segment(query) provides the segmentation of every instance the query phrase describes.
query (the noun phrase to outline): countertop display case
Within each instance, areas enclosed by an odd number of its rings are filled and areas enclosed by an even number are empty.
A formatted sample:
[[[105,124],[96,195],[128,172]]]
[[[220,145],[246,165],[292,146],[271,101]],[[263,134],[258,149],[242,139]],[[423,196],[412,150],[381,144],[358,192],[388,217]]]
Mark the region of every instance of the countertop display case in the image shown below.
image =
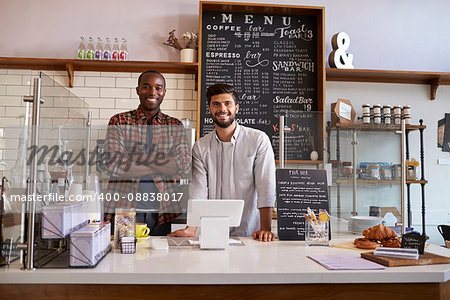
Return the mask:
[[[40,72],[38,74],[30,72],[29,82],[23,84],[25,88],[30,87],[29,95],[23,95],[23,102],[21,108],[20,123],[11,124],[2,123],[0,127],[0,157],[3,164],[0,173],[7,183],[2,186],[4,192],[1,204],[2,233],[0,237],[2,264],[8,264],[18,257],[25,258],[22,262],[27,269],[32,269],[34,265],[38,267],[45,264],[65,251],[67,245],[65,241],[70,229],[76,230],[77,226],[88,222],[87,212],[94,212],[93,208],[85,209],[86,218],[73,226],[69,220],[59,222],[61,226],[55,224],[54,213],[47,210],[57,206],[65,211],[70,207],[59,202],[73,198],[72,204],[83,199],[83,191],[89,190],[87,179],[90,174],[89,160],[84,155],[89,153],[91,133],[89,108],[87,104],[51,78]],[[26,250],[27,255],[21,255],[19,250]],[[52,235],[52,240],[46,239],[46,235]]]
[[[0,266],[8,264],[21,257],[25,269],[42,268],[68,268],[69,257],[74,257],[67,251],[73,243],[69,237],[73,232],[84,228],[88,221],[103,221],[103,201],[117,200],[118,194],[109,193],[102,189],[102,183],[107,183],[109,179],[103,170],[98,168],[104,156],[96,142],[104,140],[107,132],[107,125],[92,126],[92,112],[86,102],[76,96],[44,73],[30,70],[30,76],[24,75],[21,89],[28,93],[20,97],[20,123],[12,124],[5,122],[0,123],[0,175],[7,184],[3,185],[5,198],[0,200],[0,224],[4,224],[0,231]],[[184,211],[189,192],[188,177],[175,183],[181,192],[170,196],[178,197]],[[190,128],[185,131],[191,138],[191,146],[194,135]],[[87,261],[90,267],[95,265],[100,259]],[[105,249],[99,249],[103,256]],[[92,232],[94,239],[97,232]],[[83,206],[77,205],[83,202]]]

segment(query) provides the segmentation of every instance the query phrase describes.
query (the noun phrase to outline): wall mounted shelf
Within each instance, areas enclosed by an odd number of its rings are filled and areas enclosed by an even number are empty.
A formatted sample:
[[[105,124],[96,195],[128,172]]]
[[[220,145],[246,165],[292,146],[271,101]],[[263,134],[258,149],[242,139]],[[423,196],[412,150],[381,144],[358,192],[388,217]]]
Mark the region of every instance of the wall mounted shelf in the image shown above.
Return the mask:
[[[383,70],[345,69],[326,68],[326,81],[333,81],[358,82],[392,83],[421,84],[430,85],[430,99],[433,100],[436,98],[436,92],[439,85],[450,85],[450,73],[438,72],[407,71]]]
[[[389,124],[372,124],[350,123],[338,123],[333,126],[328,126],[327,129],[330,130],[336,130],[334,129],[338,128],[341,130],[351,130],[356,129],[354,130],[375,131],[397,131],[401,130],[401,125]],[[406,125],[405,126],[405,130],[408,131],[412,131],[420,129],[425,129],[427,125],[412,125],[408,124]]]
[[[90,71],[113,72],[141,72],[152,69],[156,70],[162,73],[172,73],[195,74],[197,79],[197,75],[198,63],[166,62],[138,61],[104,61],[90,60],[68,59],[27,58],[5,57],[0,57],[0,68],[13,69],[51,70],[63,70],[67,71],[69,79],[69,86],[73,88],[73,81],[74,71]]]
[[[74,71],[91,71],[114,72],[142,72],[146,70],[153,69],[157,70],[163,73],[172,73],[195,74],[197,82],[198,67],[198,63],[164,62],[142,61],[103,61],[71,59],[31,58],[9,57],[0,57],[0,68],[13,69],[56,70],[63,70],[67,71],[69,79],[69,86],[73,88],[73,75]],[[422,84],[430,85],[430,99],[435,100],[437,89],[440,85],[450,85],[450,73],[438,72],[406,71],[384,70],[344,69],[326,68],[326,81],[360,82],[389,83]]]
[[[384,184],[399,184],[402,182],[399,180],[367,180],[357,179],[357,183],[365,183]],[[426,184],[429,182],[426,180],[406,180],[406,183],[409,184]],[[336,183],[353,183],[353,180],[351,179],[336,179]]]

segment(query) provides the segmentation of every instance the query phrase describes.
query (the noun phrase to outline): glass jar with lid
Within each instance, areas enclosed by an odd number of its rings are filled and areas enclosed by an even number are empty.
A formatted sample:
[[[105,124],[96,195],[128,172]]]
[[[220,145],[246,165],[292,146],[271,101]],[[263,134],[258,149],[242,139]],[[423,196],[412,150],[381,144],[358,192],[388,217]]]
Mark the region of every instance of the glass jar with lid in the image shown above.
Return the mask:
[[[373,109],[374,115],[381,114],[381,105],[379,104],[374,104]]]
[[[411,107],[412,106],[406,105],[404,106],[403,106],[402,110],[402,114],[405,115],[410,115],[411,113]]]

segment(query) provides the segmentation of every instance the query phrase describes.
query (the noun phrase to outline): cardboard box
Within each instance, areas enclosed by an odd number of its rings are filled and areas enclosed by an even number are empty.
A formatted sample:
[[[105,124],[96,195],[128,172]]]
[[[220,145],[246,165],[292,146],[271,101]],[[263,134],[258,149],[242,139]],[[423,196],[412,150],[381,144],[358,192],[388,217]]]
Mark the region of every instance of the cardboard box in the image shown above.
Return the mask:
[[[339,98],[336,102],[331,104],[331,126],[334,126],[338,123],[353,123],[356,115],[356,113],[350,101],[346,99],[343,99]]]

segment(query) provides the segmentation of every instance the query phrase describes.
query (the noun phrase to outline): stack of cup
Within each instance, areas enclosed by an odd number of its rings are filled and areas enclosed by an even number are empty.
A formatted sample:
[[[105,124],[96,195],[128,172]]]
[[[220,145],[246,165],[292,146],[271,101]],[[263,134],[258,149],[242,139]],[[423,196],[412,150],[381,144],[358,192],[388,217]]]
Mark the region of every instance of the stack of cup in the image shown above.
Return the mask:
[[[363,104],[362,107],[363,119],[363,123],[366,124],[370,124],[371,117],[370,112],[370,104]]]
[[[393,111],[394,109],[394,123],[395,125],[399,125],[401,124],[402,112],[402,107],[398,105],[395,105]]]
[[[374,124],[381,124],[381,105],[379,104],[374,104],[373,106],[374,120]]]
[[[410,124],[411,117],[410,112],[411,114],[411,106],[407,105],[403,106],[402,112],[402,116],[405,121],[405,124]]]
[[[391,106],[389,105],[384,105],[383,108],[383,116],[384,124],[391,124]]]

